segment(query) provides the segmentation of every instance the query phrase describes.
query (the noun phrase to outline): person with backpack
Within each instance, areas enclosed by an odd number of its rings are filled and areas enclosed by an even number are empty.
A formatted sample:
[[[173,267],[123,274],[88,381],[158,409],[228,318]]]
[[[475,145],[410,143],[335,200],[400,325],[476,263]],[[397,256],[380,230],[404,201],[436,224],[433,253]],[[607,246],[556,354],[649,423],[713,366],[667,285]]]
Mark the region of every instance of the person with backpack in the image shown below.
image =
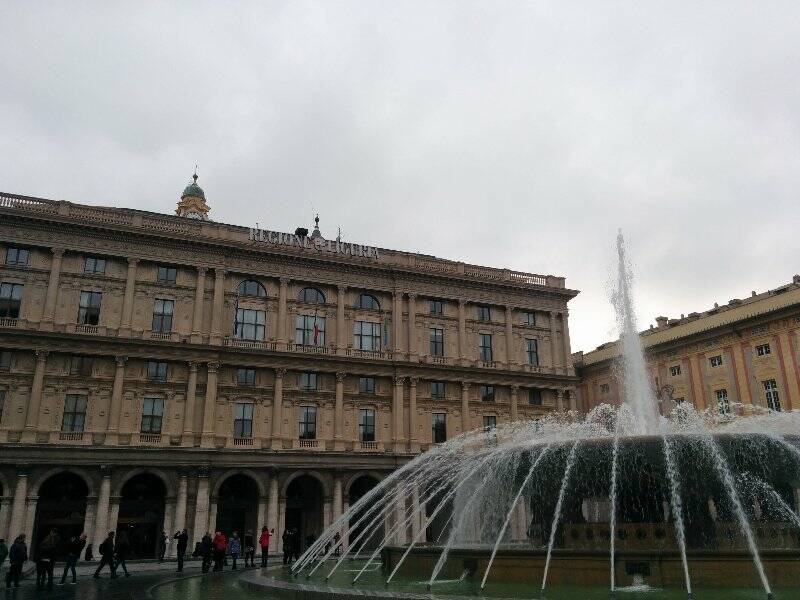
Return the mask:
[[[36,561],[37,569],[37,589],[44,589],[51,590],[53,586],[53,575],[57,551],[60,539],[56,529],[52,529],[39,544],[37,550],[38,557]]]
[[[64,585],[68,574],[71,570],[72,578],[72,585],[76,584],[76,572],[75,567],[82,551],[86,543],[86,534],[83,533],[79,536],[72,536],[67,543],[66,552],[67,550],[66,560],[60,584]]]
[[[2,567],[5,560],[8,555],[8,548],[4,538],[0,538],[0,572],[2,572]]]
[[[270,538],[270,532],[267,526],[263,526],[261,534],[259,540],[259,544],[261,551],[261,567],[266,569],[268,562],[268,558]]]
[[[255,544],[255,540],[252,531],[247,531],[244,537],[244,554],[245,568],[249,567],[248,566],[248,559],[249,561],[249,566],[254,567]]]
[[[237,570],[237,560],[241,552],[241,542],[238,536],[238,533],[235,529],[232,533],[230,540],[229,538],[228,550],[232,560],[232,570]]]
[[[184,560],[186,554],[188,543],[188,534],[186,529],[184,529],[175,533],[174,538],[177,542],[177,572],[183,572]]]
[[[212,539],[209,533],[207,531],[201,540],[199,553],[202,558],[202,562],[201,569],[202,573],[208,573],[211,564],[213,549]]]
[[[223,570],[223,561],[224,561],[227,548],[227,540],[224,534],[220,531],[216,531],[213,540],[212,539],[214,565],[213,570],[215,572]]]
[[[114,565],[114,541],[115,531],[109,532],[107,537],[100,545],[98,549],[101,557],[100,562],[93,576],[95,579],[100,578],[100,573],[103,567],[107,565],[111,574],[111,578],[116,578],[116,571]]]
[[[6,588],[10,588],[12,584],[15,588],[19,587],[19,581],[22,571],[24,563],[28,560],[28,555],[27,546],[25,542],[25,535],[21,533],[14,541],[9,551],[9,571],[6,576]]]
[[[120,533],[117,539],[114,552],[116,559],[113,572],[116,573],[117,568],[122,567],[125,577],[130,577],[130,574],[127,570],[126,559],[131,547],[127,533],[123,529]]]

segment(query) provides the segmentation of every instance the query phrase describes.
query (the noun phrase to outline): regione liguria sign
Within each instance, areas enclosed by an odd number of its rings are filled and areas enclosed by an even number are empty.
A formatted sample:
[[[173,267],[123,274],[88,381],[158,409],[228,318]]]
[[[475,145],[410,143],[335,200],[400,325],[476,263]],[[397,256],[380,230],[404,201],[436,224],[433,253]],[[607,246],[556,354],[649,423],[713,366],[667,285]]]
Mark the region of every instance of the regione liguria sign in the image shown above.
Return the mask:
[[[369,259],[377,261],[379,257],[378,248],[370,246],[336,240],[327,240],[321,237],[315,237],[272,231],[250,227],[249,232],[249,238],[251,242],[280,246],[296,247],[308,251],[315,251],[321,254],[325,253]]]

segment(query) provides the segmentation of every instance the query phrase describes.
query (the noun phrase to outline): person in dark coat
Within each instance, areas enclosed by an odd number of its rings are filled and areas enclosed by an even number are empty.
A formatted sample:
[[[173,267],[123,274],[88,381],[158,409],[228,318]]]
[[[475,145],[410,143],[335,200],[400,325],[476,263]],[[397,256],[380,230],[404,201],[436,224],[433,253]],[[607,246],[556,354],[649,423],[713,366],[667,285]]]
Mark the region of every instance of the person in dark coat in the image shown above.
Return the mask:
[[[244,556],[245,568],[249,567],[248,566],[248,559],[249,561],[249,566],[254,568],[255,544],[255,539],[252,531],[246,531],[244,538]]]
[[[9,571],[6,576],[6,588],[10,588],[13,584],[14,588],[19,587],[19,581],[22,571],[24,563],[28,560],[28,555],[27,546],[25,542],[25,535],[23,534],[16,538],[9,551]]]
[[[208,573],[210,568],[213,550],[212,538],[207,531],[200,542],[200,554],[202,558],[202,566],[201,568],[203,573]]]
[[[161,563],[164,561],[167,545],[167,537],[166,532],[162,530],[162,532],[159,538],[158,546],[158,550],[159,556],[158,562]]]
[[[62,586],[65,582],[69,571],[71,571],[72,577],[72,584],[76,584],[76,572],[75,567],[82,551],[86,543],[86,535],[82,533],[79,537],[73,536],[70,539],[67,544],[66,551],[66,562],[60,582]]]
[[[100,545],[98,549],[101,557],[100,562],[92,578],[99,578],[102,568],[107,565],[111,574],[111,578],[116,578],[116,574],[114,566],[114,542],[115,532],[109,532],[107,537]]]
[[[286,566],[291,564],[293,553],[292,545],[293,541],[292,534],[292,530],[287,528],[282,534],[283,556],[283,565]]]
[[[8,548],[5,542],[5,538],[0,538],[0,572],[2,571],[2,567],[5,560],[8,555]]]
[[[53,586],[53,575],[57,551],[60,541],[60,537],[55,529],[52,529],[38,545],[36,565],[37,565],[37,589],[44,589],[51,590]]]
[[[175,533],[174,538],[177,542],[177,560],[178,562],[177,571],[182,572],[188,544],[188,534],[186,528],[180,531]]]
[[[131,547],[127,533],[125,531],[121,531],[116,541],[115,552],[114,552],[116,559],[113,572],[116,573],[117,568],[121,567],[126,577],[130,577],[130,573],[127,570],[126,559]]]

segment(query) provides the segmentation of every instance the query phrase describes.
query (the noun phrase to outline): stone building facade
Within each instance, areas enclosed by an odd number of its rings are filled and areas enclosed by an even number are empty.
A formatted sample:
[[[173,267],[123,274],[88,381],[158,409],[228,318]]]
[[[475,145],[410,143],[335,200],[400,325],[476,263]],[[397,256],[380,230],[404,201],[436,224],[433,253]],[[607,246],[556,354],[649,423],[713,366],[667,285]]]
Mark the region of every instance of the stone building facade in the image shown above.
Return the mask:
[[[281,551],[280,536],[286,527],[297,528],[303,538],[316,534],[389,473],[429,447],[465,431],[575,407],[577,378],[571,364],[567,303],[575,295],[562,278],[495,269],[323,238],[318,228],[288,234],[210,222],[205,196],[196,181],[185,189],[175,216],[1,194],[0,208],[0,537],[25,533],[36,543],[52,525],[64,533],[85,531],[96,545],[108,530],[128,530],[137,556],[154,556],[157,534],[187,527],[193,541],[216,528],[255,531],[265,524],[276,530],[272,551]]]

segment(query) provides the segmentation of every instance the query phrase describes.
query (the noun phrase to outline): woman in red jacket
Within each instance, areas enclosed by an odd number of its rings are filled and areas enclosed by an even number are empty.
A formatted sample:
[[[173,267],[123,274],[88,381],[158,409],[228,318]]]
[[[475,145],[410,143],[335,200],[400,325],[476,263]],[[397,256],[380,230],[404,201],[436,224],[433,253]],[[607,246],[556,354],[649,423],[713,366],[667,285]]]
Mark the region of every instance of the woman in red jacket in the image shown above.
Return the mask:
[[[227,547],[227,540],[225,536],[222,532],[216,531],[212,541],[214,562],[213,571],[223,571],[223,564]]]
[[[263,526],[261,534],[259,539],[259,543],[261,550],[261,568],[267,567],[270,537],[270,532],[267,526]]]

